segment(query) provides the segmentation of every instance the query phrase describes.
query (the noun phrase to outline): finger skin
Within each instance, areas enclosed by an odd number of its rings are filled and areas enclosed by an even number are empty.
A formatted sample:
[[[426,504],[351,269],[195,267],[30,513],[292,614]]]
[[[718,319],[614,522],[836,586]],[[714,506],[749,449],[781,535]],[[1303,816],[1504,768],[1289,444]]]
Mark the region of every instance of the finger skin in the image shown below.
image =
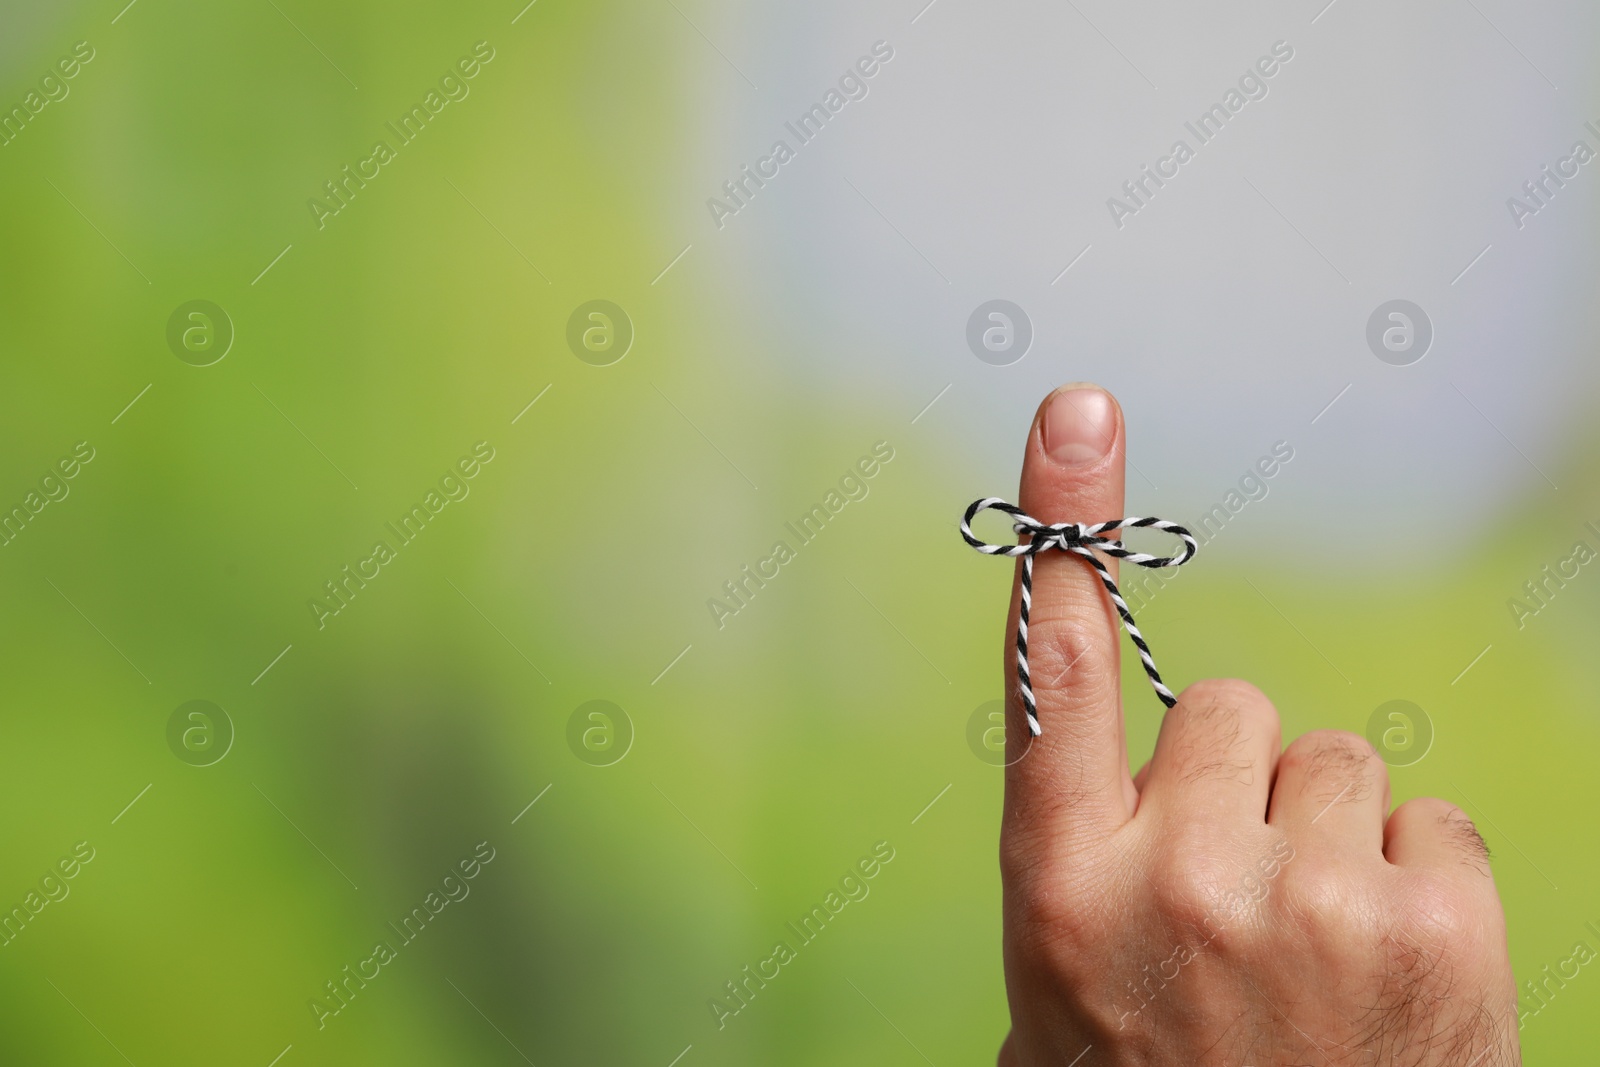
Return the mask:
[[[1166,817],[1201,822],[1222,830],[1264,825],[1281,743],[1279,716],[1273,704],[1254,685],[1238,680],[1206,680],[1189,686],[1165,715],[1147,776],[1141,784],[1140,813],[1156,812]]]
[[[1384,830],[1384,855],[1395,866],[1430,870],[1443,873],[1475,876],[1479,880],[1491,878],[1488,847],[1469,817],[1456,806],[1438,798],[1420,797],[1409,800],[1397,807],[1386,822]]]
[[[1041,553],[1035,560],[1028,641],[1030,675],[1043,732],[1020,759],[1022,748],[1030,744],[1017,687],[1015,651],[1022,569],[1019,559],[1009,618],[1005,654],[1009,719],[1006,818],[1055,839],[1076,824],[1097,835],[1128,821],[1137,796],[1129,776],[1120,700],[1118,619],[1098,577],[1084,560],[1059,551]],[[1094,386],[1068,385],[1056,390],[1041,404],[1028,435],[1018,504],[1029,515],[1045,523],[1102,521],[1123,516],[1125,447],[1123,414],[1113,398]],[[1090,420],[1101,415],[1105,428],[1081,441],[1062,428],[1065,415]]]
[[[1341,849],[1356,849],[1381,855],[1384,825],[1390,798],[1387,768],[1365,737],[1345,731],[1321,730],[1305,734],[1291,743],[1280,758],[1269,810],[1268,823],[1302,839],[1322,839]]]

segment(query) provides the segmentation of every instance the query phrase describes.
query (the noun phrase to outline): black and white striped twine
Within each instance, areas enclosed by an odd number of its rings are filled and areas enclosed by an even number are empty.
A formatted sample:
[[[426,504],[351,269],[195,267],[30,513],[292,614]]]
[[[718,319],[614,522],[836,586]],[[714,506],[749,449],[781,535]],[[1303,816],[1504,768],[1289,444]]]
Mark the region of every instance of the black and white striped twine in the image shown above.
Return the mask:
[[[1150,517],[1129,517],[1093,524],[1045,524],[999,498],[982,498],[968,508],[960,524],[961,535],[970,546],[983,554],[1022,558],[1021,599],[1016,639],[1018,684],[1030,732],[1035,736],[1042,734],[1028,669],[1027,640],[1031,600],[1033,563],[1036,555],[1054,549],[1074,553],[1087,561],[1094,568],[1119,613],[1123,625],[1138,651],[1144,668],[1161,702],[1170,709],[1178,701],[1161,679],[1148,646],[1106,565],[1095,555],[1096,550],[1133,564],[1153,569],[1181,566],[1197,553],[1197,542],[1186,528],[1168,521]],[[1179,556],[1163,557],[1132,551],[1115,538],[1101,535],[1125,528],[1152,528],[1180,537],[1185,547]],[[990,508],[1011,515],[1015,531],[1029,540],[1013,545],[990,544],[973,535],[970,524],[977,515]]]

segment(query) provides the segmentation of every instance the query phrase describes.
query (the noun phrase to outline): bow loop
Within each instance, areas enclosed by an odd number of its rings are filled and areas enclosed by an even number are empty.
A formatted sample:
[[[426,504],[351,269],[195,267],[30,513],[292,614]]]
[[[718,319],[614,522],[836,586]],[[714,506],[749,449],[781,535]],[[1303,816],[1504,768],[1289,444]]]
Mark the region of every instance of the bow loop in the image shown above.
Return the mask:
[[[1161,702],[1169,708],[1178,702],[1159,675],[1148,646],[1106,565],[1096,556],[1097,551],[1131,564],[1152,569],[1181,566],[1193,558],[1199,546],[1188,530],[1178,524],[1151,517],[1127,517],[1094,524],[1067,523],[1045,524],[1000,498],[983,498],[971,504],[961,520],[960,531],[968,545],[982,553],[1023,559],[1016,659],[1019,687],[1030,732],[1036,736],[1041,733],[1027,665],[1027,633],[1031,604],[1032,573],[1035,556],[1052,549],[1075,554],[1092,565],[1117,610],[1123,626],[1138,650],[1147,675]],[[1173,556],[1158,556],[1131,550],[1117,538],[1102,535],[1131,528],[1149,528],[1174,535],[1183,542],[1182,552]],[[1027,536],[1027,540],[1011,545],[992,544],[973,535],[970,524],[979,513],[992,509],[1010,515],[1017,537]]]

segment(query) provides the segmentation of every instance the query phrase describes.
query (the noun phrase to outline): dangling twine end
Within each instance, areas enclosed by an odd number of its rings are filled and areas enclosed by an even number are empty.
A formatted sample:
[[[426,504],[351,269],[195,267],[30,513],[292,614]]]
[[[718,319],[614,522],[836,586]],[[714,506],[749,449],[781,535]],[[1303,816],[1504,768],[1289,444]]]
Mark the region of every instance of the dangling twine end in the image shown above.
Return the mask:
[[[1031,735],[1035,737],[1042,735],[1042,729],[1036,717],[1030,714],[1026,716],[1027,724]]]

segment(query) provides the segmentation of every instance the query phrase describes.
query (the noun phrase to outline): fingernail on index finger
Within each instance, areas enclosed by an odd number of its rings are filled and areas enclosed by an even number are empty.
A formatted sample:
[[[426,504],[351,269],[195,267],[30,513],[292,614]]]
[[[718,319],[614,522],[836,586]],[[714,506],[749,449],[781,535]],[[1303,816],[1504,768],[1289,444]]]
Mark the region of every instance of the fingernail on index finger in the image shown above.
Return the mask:
[[[1046,409],[1041,428],[1044,450],[1051,460],[1064,467],[1083,467],[1099,462],[1111,449],[1115,434],[1115,409],[1109,394],[1094,386],[1064,388],[1055,394]]]

